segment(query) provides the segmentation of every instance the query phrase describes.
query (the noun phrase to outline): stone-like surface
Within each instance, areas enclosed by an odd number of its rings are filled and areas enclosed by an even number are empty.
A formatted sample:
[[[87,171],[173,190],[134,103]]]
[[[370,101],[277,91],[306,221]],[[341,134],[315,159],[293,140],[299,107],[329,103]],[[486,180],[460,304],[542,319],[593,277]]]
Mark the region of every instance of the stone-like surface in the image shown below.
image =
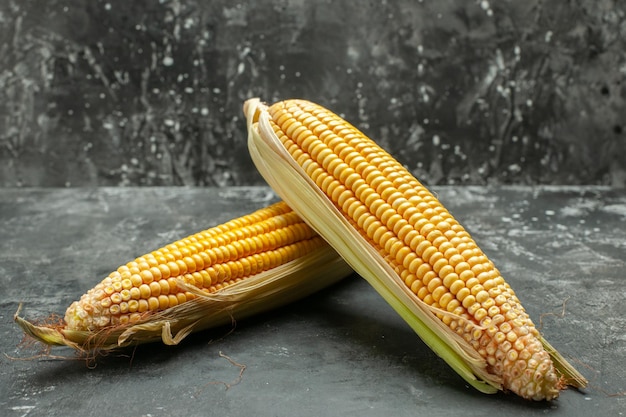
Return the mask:
[[[173,348],[158,344],[122,351],[97,360],[93,369],[74,357],[71,349],[53,349],[52,354],[71,357],[67,360],[48,358],[21,360],[39,351],[19,344],[23,335],[11,319],[20,302],[24,302],[24,314],[31,319],[64,312],[69,303],[122,263],[179,238],[264,206],[276,198],[267,187],[214,189],[188,188],[0,189],[0,411],[1,416],[95,416],[110,415],[157,416],[256,415],[295,416],[343,415],[382,416],[516,415],[521,417],[547,413],[562,416],[619,415],[625,410],[626,310],[624,299],[626,256],[626,192],[602,188],[453,187],[434,188],[441,200],[466,227],[500,269],[548,340],[576,365],[592,383],[585,392],[565,391],[554,403],[528,403],[506,394],[487,396],[474,391],[435,356],[363,280],[354,275],[338,285],[296,304],[240,323],[234,328],[197,333]]]
[[[247,155],[242,101],[256,95],[267,101],[297,97],[313,100],[343,115],[402,161],[417,177],[430,184],[626,184],[626,138],[624,117],[626,105],[626,6],[624,0],[526,1],[396,0],[392,1],[258,0],[245,2],[182,0],[161,1],[133,0],[5,0],[0,3],[0,186],[185,185],[250,185],[262,183]]]

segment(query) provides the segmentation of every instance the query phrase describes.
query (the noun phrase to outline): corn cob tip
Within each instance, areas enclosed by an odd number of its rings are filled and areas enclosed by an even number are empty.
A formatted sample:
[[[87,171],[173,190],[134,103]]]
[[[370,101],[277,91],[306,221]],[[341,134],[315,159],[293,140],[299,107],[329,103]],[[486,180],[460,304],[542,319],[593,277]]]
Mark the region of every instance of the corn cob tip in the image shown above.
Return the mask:
[[[518,339],[525,346],[519,352],[513,348],[507,351],[504,358],[498,363],[493,372],[503,375],[503,386],[507,389],[524,398],[535,400],[552,400],[558,397],[563,386],[564,379],[558,374],[549,355],[543,348],[536,335],[532,332]],[[499,348],[500,352],[508,348],[508,344]]]

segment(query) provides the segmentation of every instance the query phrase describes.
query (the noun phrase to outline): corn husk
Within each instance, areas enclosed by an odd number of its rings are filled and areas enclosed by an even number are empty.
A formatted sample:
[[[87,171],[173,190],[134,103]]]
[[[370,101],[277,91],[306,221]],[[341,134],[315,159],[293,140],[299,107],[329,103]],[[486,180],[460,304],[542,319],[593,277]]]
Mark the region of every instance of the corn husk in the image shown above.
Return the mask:
[[[347,220],[332,202],[289,154],[272,128],[267,107],[256,98],[245,102],[244,109],[248,123],[248,143],[250,154],[257,168],[276,193],[337,251],[355,271],[369,282],[375,289],[435,353],[451,366],[467,383],[483,393],[493,393],[503,389],[502,382],[498,376],[490,373],[486,362],[473,347],[436,317],[436,313],[449,314],[428,305],[415,296],[378,252]],[[542,342],[553,359],[556,367],[567,384],[579,387],[586,386],[586,380],[553,348],[541,337]]]
[[[69,346],[83,353],[105,352],[127,346],[159,341],[169,345],[176,345],[192,332],[228,325],[238,320],[282,306],[312,294],[337,282],[352,273],[351,269],[330,247],[325,245],[308,254],[270,270],[255,275],[211,294],[205,292],[180,280],[177,284],[198,297],[179,305],[147,316],[140,321],[131,324],[108,327],[97,331],[85,331],[67,330],[62,323],[55,325],[38,325],[20,316],[20,309],[14,314],[14,319],[27,335],[47,345]]]

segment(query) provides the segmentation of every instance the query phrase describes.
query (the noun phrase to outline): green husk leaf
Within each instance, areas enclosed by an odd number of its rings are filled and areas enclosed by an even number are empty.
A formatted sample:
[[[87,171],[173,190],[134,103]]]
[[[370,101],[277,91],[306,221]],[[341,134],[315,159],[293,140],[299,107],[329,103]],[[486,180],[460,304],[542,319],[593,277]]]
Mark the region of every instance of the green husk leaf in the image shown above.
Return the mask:
[[[494,393],[502,388],[499,378],[488,372],[486,363],[468,343],[452,331],[433,314],[433,310],[410,291],[382,257],[348,222],[329,199],[306,174],[285,149],[271,127],[269,115],[264,105],[256,98],[248,101],[244,107],[248,122],[248,145],[251,156],[257,168],[276,193],[332,246],[356,272],[368,281],[375,289],[408,324],[432,350],[452,367],[467,383],[484,393]]]
[[[306,255],[272,269],[252,276],[212,294],[208,294],[180,280],[177,284],[198,296],[179,305],[147,316],[139,322],[109,327],[95,332],[66,330],[62,324],[52,325],[37,325],[19,316],[20,309],[14,314],[14,320],[26,334],[47,345],[69,346],[83,353],[96,352],[103,352],[127,346],[159,341],[169,345],[176,345],[192,332],[208,329],[230,324],[238,320],[282,306],[312,294],[337,282],[353,272],[331,247],[325,245]]]

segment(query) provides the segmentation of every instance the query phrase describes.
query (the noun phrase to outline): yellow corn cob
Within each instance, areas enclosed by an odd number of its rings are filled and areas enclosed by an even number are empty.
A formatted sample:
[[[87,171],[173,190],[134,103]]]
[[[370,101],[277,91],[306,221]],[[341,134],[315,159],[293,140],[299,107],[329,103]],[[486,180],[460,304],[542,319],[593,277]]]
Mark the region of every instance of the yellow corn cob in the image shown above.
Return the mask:
[[[120,267],[69,307],[65,315],[67,329],[92,331],[103,327],[139,321],[143,314],[167,309],[194,298],[194,294],[178,285],[178,280],[210,293],[214,292],[248,277],[295,259],[324,244],[323,240],[294,213],[286,204],[281,202],[224,224],[190,236],[138,258]]]
[[[348,275],[352,271],[324,241],[282,201],[250,214],[195,234],[140,257],[120,267],[71,305],[66,311],[64,323],[59,326],[35,326],[16,315],[15,319],[27,333],[48,344],[66,344],[81,350],[106,349],[124,344],[145,342],[160,338],[166,343],[175,344],[191,331],[227,323],[233,318],[239,318],[288,302],[316,291]],[[177,337],[172,336],[172,329],[179,333]],[[325,276],[315,277],[317,270]],[[319,261],[320,268],[312,268]]]
[[[280,196],[329,242],[355,270],[366,278],[437,352],[474,386],[486,392],[492,392],[492,387],[513,391],[526,399],[554,399],[566,384],[581,386],[587,381],[550,347],[549,354],[542,345],[543,339],[508,284],[466,231],[428,190],[391,156],[358,130],[325,108],[303,100],[289,100],[267,107],[252,99],[244,107],[249,122],[249,145],[252,157],[260,171]],[[559,371],[552,365],[551,354],[558,359]],[[474,381],[474,374],[486,384]]]

